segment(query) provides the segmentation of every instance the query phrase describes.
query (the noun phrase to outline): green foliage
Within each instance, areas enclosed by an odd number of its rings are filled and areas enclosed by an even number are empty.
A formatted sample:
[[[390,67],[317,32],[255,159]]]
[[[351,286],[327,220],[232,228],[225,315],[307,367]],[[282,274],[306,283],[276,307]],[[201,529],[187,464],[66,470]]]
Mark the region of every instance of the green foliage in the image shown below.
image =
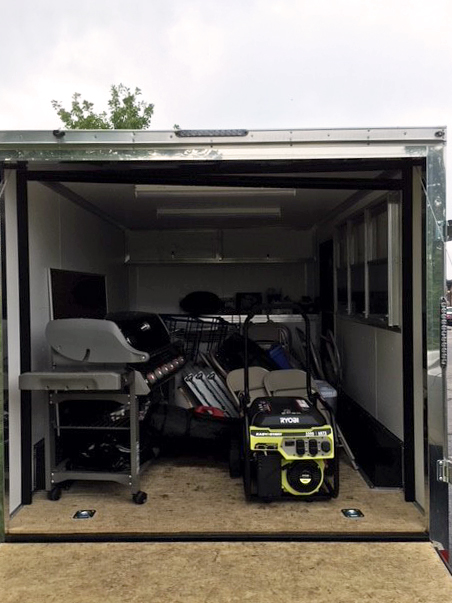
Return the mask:
[[[96,114],[93,110],[94,105],[86,100],[80,100],[81,95],[75,92],[72,98],[71,109],[69,110],[64,109],[59,101],[53,100],[52,105],[63,123],[66,129],[107,129],[111,128],[106,112]]]
[[[111,97],[108,103],[110,110],[110,118],[113,129],[144,129],[149,126],[154,108],[154,104],[148,104],[143,101],[139,101],[138,98],[141,94],[141,90],[137,87],[133,93],[129,89],[120,83],[119,86],[111,86]]]
[[[122,84],[112,85],[110,90],[111,94],[108,102],[109,112],[104,111],[100,113],[95,113],[93,103],[82,99],[80,93],[74,93],[72,98],[71,109],[67,111],[58,100],[50,101],[66,129],[146,129],[150,124],[154,109],[154,105],[138,99],[142,94],[140,89],[136,87],[133,92]]]

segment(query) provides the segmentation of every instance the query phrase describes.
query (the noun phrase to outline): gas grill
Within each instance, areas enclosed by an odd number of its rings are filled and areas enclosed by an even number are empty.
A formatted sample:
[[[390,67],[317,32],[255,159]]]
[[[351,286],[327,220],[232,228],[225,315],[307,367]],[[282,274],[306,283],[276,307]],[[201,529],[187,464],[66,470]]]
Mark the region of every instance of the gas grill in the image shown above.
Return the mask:
[[[129,344],[137,349],[146,351],[148,358],[145,362],[137,364],[137,369],[144,374],[149,386],[160,384],[168,378],[175,375],[183,366],[186,362],[186,355],[182,346],[172,341],[166,325],[159,315],[140,312],[120,312],[107,314],[106,319],[114,322],[120,329]]]
[[[185,363],[185,357],[178,346],[171,342],[167,328],[158,315],[133,312],[109,314],[105,320],[76,318],[49,321],[46,330],[46,338],[52,350],[52,371],[23,373],[19,379],[19,387],[24,390],[47,391],[49,395],[46,422],[46,489],[51,500],[60,499],[63,482],[75,480],[115,481],[131,487],[134,503],[143,504],[148,496],[139,489],[139,474],[144,465],[142,461],[143,452],[140,446],[140,401],[147,400],[152,389],[175,375]],[[93,457],[105,459],[104,450],[121,452],[121,458],[101,466],[99,470],[92,466],[80,467],[81,451],[75,451],[73,458],[58,458],[57,449],[67,450],[61,443],[65,439],[76,446],[78,442],[93,442],[88,448],[96,452],[87,460],[92,461]],[[76,422],[70,408],[78,409]],[[114,410],[105,412],[110,407]]]

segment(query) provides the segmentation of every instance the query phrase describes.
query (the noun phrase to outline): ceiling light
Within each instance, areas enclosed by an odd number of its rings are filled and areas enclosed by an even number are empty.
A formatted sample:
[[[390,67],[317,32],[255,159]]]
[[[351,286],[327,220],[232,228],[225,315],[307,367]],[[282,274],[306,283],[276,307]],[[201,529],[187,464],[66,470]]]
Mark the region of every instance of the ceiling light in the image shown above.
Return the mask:
[[[157,208],[157,217],[216,217],[220,218],[227,217],[232,217],[236,218],[245,217],[262,217],[281,218],[281,209],[278,207],[222,207],[200,208],[165,208]]]
[[[135,185],[135,196],[138,198],[151,198],[155,196],[168,195],[180,197],[190,196],[193,197],[236,196],[242,197],[246,196],[253,196],[264,197],[273,196],[284,197],[294,197],[296,194],[296,189],[287,188],[243,187],[226,187],[204,186],[170,185]]]

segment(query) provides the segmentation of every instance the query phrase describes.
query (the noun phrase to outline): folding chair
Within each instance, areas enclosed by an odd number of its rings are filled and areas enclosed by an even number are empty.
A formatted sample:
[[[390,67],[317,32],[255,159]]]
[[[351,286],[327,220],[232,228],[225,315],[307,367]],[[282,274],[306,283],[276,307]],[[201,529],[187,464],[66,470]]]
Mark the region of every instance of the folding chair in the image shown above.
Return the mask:
[[[256,399],[256,398],[266,396],[267,394],[264,384],[264,376],[270,372],[266,369],[261,367],[249,367],[249,378],[250,402]],[[226,380],[228,388],[240,407],[240,399],[244,392],[245,386],[244,369],[236,369],[228,373]]]
[[[264,377],[264,384],[267,394],[273,396],[298,396],[302,397],[307,395],[306,376],[306,372],[298,369],[289,369],[285,370],[270,371]],[[343,447],[354,469],[357,470],[358,468],[355,458],[338,424],[336,424],[337,433],[339,441],[339,445]],[[315,384],[315,380],[312,381],[311,387],[313,391],[317,391]],[[322,403],[322,397],[319,402]]]

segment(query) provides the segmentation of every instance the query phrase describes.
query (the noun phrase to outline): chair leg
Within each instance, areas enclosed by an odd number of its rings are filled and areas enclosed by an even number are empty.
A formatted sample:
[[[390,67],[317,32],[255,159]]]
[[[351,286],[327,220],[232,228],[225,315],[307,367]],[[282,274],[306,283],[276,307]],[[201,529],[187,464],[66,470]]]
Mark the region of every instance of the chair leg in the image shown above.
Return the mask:
[[[355,458],[339,426],[336,423],[336,427],[340,444],[344,449],[351,463],[353,468],[358,471],[358,466],[356,462]]]

